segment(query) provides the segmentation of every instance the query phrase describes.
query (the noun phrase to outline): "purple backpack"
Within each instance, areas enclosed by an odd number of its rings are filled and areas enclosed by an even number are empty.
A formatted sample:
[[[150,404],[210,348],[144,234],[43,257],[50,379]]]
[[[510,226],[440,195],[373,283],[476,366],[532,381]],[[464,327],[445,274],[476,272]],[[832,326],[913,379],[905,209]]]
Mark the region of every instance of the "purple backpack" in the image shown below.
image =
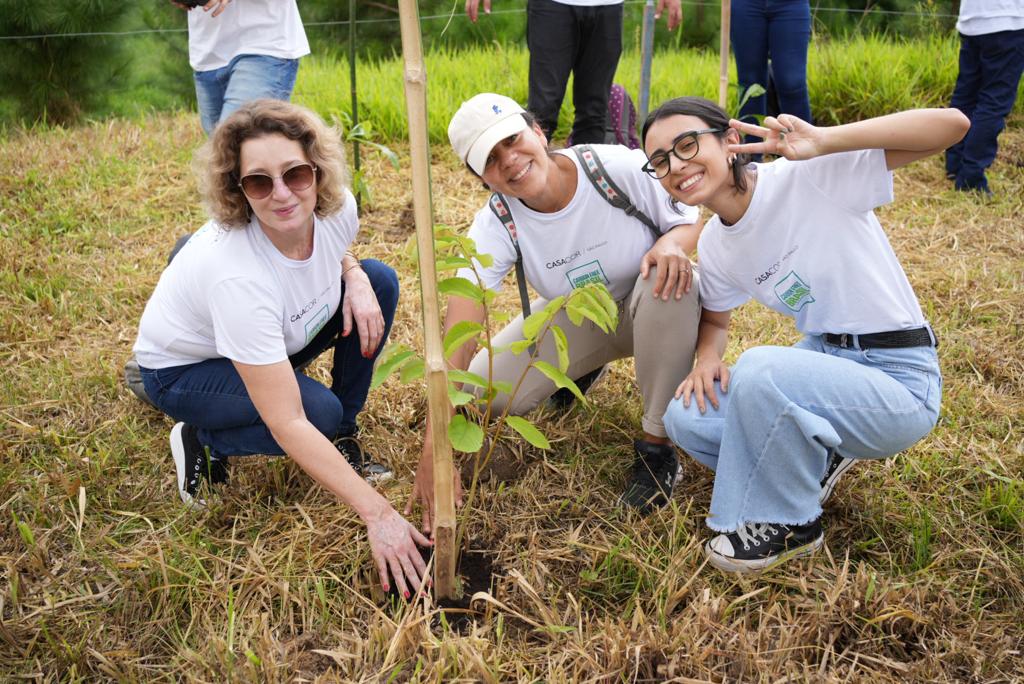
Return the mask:
[[[637,122],[637,111],[630,96],[624,87],[618,84],[613,84],[609,92],[608,108],[605,132],[605,143],[623,145],[635,150],[641,146],[636,130]]]

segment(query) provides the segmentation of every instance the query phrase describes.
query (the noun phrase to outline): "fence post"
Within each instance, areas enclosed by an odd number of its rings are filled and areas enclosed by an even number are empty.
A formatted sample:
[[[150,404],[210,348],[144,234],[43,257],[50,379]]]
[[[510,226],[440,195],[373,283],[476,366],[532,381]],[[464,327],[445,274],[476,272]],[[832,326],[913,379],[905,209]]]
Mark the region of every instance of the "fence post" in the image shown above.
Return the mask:
[[[356,35],[356,0],[349,0],[349,56],[350,78],[351,111],[352,129],[359,125],[359,116],[357,92],[356,45],[355,41]],[[360,171],[360,148],[358,138],[353,136],[353,163],[354,175]],[[361,193],[356,193],[357,208],[361,206]]]
[[[729,44],[731,13],[731,0],[722,0],[721,11],[720,61],[719,106],[727,110],[728,84],[729,54]]]
[[[642,123],[645,119],[649,110],[650,96],[651,74],[653,55],[653,42],[655,30],[655,7],[654,0],[646,0],[643,12],[641,42],[642,47],[641,58],[641,69],[639,91],[639,119]]]

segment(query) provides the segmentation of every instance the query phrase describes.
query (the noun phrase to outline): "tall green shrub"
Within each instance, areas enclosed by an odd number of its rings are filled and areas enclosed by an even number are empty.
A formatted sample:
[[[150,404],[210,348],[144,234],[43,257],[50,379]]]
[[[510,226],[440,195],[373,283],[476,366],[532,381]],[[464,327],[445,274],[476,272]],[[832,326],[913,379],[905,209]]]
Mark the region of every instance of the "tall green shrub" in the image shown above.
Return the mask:
[[[0,0],[0,35],[27,37],[0,41],[0,77],[7,106],[24,119],[35,121],[44,119],[54,123],[74,122],[83,112],[101,104],[126,75],[129,57],[123,50],[124,40],[117,37],[67,35],[94,32],[118,31],[124,28],[124,21],[134,7],[133,3],[113,0]]]

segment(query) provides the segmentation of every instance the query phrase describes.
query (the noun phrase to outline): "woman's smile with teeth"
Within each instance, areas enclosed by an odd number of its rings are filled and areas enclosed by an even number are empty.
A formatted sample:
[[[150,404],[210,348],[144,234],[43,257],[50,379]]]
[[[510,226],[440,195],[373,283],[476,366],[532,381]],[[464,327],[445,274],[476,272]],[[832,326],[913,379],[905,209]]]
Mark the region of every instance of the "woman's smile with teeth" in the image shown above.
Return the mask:
[[[515,182],[519,180],[529,171],[532,166],[532,162],[528,162],[523,168],[523,169],[510,178],[510,182]]]
[[[679,185],[679,190],[685,190],[689,188],[702,179],[704,173],[697,173],[687,179]]]

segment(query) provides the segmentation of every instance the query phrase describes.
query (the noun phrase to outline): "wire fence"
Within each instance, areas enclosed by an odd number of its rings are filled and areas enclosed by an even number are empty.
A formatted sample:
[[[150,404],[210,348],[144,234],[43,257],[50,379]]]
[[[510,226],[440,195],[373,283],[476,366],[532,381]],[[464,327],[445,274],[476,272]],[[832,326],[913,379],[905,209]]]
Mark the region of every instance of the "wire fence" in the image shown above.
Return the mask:
[[[0,41],[101,37],[128,37],[159,34],[187,34],[187,27],[168,27],[115,31],[96,31],[0,36]],[[875,7],[859,8],[824,7],[814,6],[811,13],[826,12],[854,14],[865,16],[877,15],[894,16],[912,16],[924,19],[955,19],[958,15],[934,11],[921,11],[889,10]],[[420,21],[451,20],[469,20],[461,10],[453,13],[426,15],[420,17]],[[305,28],[318,27],[348,27],[351,19],[326,21],[304,22]],[[371,24],[396,23],[400,21],[397,14],[393,17],[355,19],[356,26]],[[720,7],[720,2],[696,0],[681,0],[683,6]],[[509,9],[492,9],[490,15],[512,14],[525,14],[526,8],[511,8]],[[624,5],[645,5],[644,0],[625,0]]]

